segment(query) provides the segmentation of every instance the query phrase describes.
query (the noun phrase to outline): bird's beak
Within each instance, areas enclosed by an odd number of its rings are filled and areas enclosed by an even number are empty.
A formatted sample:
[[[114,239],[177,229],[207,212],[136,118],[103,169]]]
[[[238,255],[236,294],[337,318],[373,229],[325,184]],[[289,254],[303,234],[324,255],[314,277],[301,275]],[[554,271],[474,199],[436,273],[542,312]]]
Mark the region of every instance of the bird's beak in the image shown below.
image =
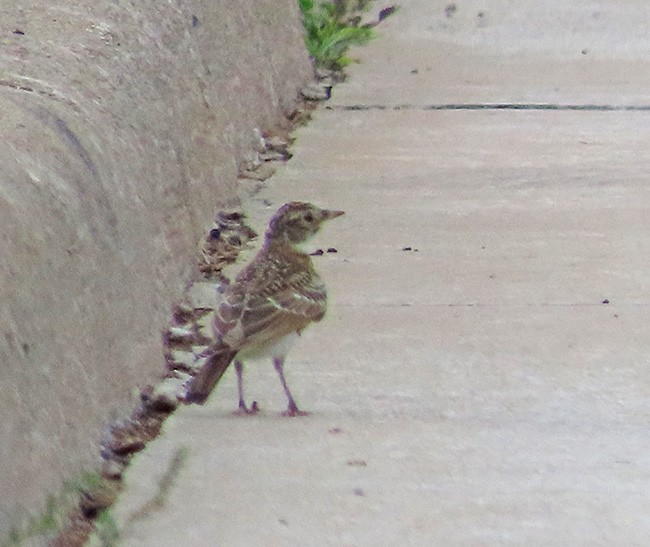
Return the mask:
[[[338,210],[328,210],[324,209],[326,210],[322,210],[323,215],[323,219],[326,220],[332,219],[344,215],[344,211]]]

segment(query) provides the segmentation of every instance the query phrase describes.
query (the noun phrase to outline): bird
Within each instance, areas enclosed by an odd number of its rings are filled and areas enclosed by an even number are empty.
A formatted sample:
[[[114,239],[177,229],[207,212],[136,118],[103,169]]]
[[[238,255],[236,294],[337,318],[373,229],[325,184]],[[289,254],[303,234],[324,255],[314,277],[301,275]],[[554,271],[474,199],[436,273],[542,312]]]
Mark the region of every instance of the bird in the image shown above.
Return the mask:
[[[307,414],[299,409],[289,389],[284,374],[284,365],[287,352],[306,327],[321,320],[326,312],[327,294],[325,285],[315,270],[311,258],[301,246],[318,232],[324,222],[342,216],[344,211],[323,209],[307,202],[293,201],[281,206],[270,221],[262,248],[234,280],[223,288],[215,312],[212,324],[215,341],[206,352],[207,359],[201,370],[189,383],[185,399],[189,403],[203,404],[229,366],[234,360],[239,400],[237,414],[255,414],[258,409],[256,402],[250,408],[245,403],[243,391],[243,362],[249,358],[270,357],[277,372],[288,402],[284,416],[301,416]]]

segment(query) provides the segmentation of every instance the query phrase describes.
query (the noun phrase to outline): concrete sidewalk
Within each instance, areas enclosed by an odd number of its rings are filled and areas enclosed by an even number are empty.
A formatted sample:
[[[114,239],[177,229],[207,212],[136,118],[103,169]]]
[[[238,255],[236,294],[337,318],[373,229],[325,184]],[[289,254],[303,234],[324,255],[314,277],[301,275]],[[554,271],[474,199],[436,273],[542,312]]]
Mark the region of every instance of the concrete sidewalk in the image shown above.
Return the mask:
[[[650,9],[645,1],[595,1],[568,8],[565,2],[475,2],[408,1],[381,28],[381,38],[357,54],[364,60],[299,134],[294,157],[248,205],[255,227],[263,230],[270,215],[286,200],[304,199],[348,212],[323,230],[314,246],[339,250],[314,259],[332,294],[329,318],[309,331],[288,358],[288,379],[298,402],[311,416],[293,419],[279,417],[286,401],[270,362],[248,366],[246,393],[263,409],[257,417],[232,417],[237,400],[234,373],[228,372],[206,407],[183,407],[166,422],[164,434],[135,459],[126,476],[127,490],[111,512],[123,528],[122,545],[495,545],[500,544],[647,545],[650,540],[650,386],[647,361],[650,355],[650,184],[650,113],[641,108],[650,105]],[[188,454],[169,479],[169,467],[183,449]],[[503,109],[482,109],[486,103],[503,105]],[[474,105],[461,111],[452,105]]]

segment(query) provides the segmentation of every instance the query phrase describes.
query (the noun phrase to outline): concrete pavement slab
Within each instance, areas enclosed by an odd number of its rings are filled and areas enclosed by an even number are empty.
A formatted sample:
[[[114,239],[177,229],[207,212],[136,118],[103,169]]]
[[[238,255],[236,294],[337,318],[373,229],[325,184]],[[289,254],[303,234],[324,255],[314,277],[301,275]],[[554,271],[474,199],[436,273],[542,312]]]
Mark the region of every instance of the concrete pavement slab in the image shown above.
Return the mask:
[[[650,113],[632,112],[390,109],[344,110],[345,104],[395,104],[392,93],[405,79],[390,61],[438,49],[440,31],[424,48],[419,25],[445,17],[443,2],[412,2],[393,18],[348,82],[336,88],[333,100],[299,131],[295,155],[247,205],[258,232],[280,204],[302,198],[348,213],[325,228],[312,247],[338,250],[314,259],[333,296],[328,317],[305,334],[288,358],[288,380],[300,405],[312,413],[300,419],[281,418],[285,398],[270,362],[247,366],[246,392],[263,410],[255,418],[231,416],[237,400],[234,373],[228,372],[205,407],[183,407],[166,422],[164,434],[135,459],[126,476],[127,490],[113,510],[124,545],[483,545],[498,544],[645,545],[650,538],[650,459],[648,448],[650,323],[648,142]],[[530,2],[507,11],[497,2],[506,21],[522,21],[529,30],[548,22]],[[609,22],[632,18],[639,3],[591,2]],[[517,100],[513,89],[528,89],[526,98],[541,99],[535,78],[514,87],[507,81],[489,97],[506,102]],[[421,106],[437,94],[448,103],[459,100],[452,85],[440,90],[433,81],[407,101]],[[566,67],[567,57],[548,40],[529,48],[549,66]],[[557,28],[543,31],[559,37],[579,10],[557,3]],[[595,96],[615,101],[620,87],[593,76]],[[460,36],[468,62],[490,48],[478,39]],[[619,96],[642,98],[643,74]],[[468,99],[485,100],[465,84]],[[628,49],[646,51],[643,37]],[[510,49],[524,35],[512,32]],[[457,13],[473,3],[458,3]]]
[[[650,5],[643,0],[579,2],[542,2],[527,0],[517,2],[469,0],[410,0],[402,3],[397,15],[387,20],[380,39],[354,53],[362,62],[355,67],[354,76],[347,85],[335,88],[334,99],[344,105],[378,105],[385,108],[449,104],[519,103],[640,105],[647,104],[650,94],[650,36],[647,32],[647,22],[650,18]]]

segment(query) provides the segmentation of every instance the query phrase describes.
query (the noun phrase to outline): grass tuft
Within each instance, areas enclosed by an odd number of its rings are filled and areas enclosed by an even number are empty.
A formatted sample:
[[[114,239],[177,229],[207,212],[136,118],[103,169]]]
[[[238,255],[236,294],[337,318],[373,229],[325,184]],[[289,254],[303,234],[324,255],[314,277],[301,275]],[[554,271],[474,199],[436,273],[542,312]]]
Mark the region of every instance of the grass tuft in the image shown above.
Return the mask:
[[[367,10],[369,2],[365,0],[336,0],[332,2],[320,2],[316,0],[299,0],[299,5],[305,30],[305,40],[308,51],[316,67],[332,70],[341,70],[352,63],[353,59],[346,54],[351,46],[364,45],[377,36],[373,27],[397,10],[393,7],[383,9],[376,23],[361,24],[361,17],[360,12]]]

